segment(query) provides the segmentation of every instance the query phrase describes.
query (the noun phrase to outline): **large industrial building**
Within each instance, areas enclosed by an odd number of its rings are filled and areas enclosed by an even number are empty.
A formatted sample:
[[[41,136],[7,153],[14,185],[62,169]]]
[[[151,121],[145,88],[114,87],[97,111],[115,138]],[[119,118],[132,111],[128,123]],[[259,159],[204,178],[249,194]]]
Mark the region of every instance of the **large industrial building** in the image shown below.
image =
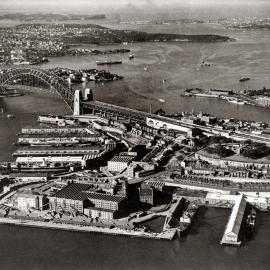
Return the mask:
[[[120,172],[127,168],[128,166],[134,158],[134,156],[124,155],[120,156],[116,156],[114,157],[109,161],[108,162],[108,170],[112,172]]]
[[[47,198],[45,196],[28,192],[21,192],[23,193],[19,193],[17,199],[17,207],[22,210],[26,211],[30,209],[31,208],[38,210],[43,210],[47,202]]]
[[[95,192],[91,187],[91,185],[85,184],[76,183],[72,183],[56,193],[49,198],[50,202],[50,208],[55,211],[72,212],[77,212],[93,218],[110,219],[117,217],[118,214],[124,210],[125,204],[125,196],[114,195],[102,193]]]

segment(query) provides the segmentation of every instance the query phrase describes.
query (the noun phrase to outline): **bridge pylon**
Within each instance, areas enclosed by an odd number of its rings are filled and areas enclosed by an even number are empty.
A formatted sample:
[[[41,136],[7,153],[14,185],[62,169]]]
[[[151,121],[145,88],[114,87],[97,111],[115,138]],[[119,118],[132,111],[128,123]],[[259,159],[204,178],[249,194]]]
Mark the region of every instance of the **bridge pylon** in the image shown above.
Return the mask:
[[[81,105],[81,91],[79,90],[75,90],[74,97],[74,107],[73,107],[74,109],[73,114],[74,116],[78,116],[80,115]]]

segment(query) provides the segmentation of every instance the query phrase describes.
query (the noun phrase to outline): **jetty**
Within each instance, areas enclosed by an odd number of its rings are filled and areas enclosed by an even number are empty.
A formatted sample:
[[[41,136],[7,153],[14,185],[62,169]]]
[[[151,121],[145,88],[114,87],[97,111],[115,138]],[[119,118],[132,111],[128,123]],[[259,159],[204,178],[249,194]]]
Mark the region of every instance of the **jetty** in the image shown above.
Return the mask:
[[[245,213],[246,205],[247,207],[247,202],[243,194],[242,195],[236,196],[234,205],[227,225],[223,236],[221,241],[221,245],[225,245],[240,246],[242,242],[239,237],[241,228]]]

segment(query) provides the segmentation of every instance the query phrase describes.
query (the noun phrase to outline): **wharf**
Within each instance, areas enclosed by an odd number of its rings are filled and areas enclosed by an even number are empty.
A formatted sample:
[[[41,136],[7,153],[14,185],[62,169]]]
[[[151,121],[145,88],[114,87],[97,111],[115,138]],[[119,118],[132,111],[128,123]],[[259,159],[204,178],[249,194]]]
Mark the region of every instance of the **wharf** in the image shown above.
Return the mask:
[[[227,186],[217,185],[209,183],[199,183],[195,181],[188,181],[185,179],[178,179],[174,181],[160,181],[166,184],[164,185],[166,186],[179,187],[194,190],[202,190],[212,192],[225,193],[229,194],[231,192],[261,192],[268,192],[270,191],[270,187],[267,181],[266,181],[264,185],[259,185],[259,182],[257,185],[248,187],[244,187],[240,188],[235,186]],[[262,182],[264,181],[263,179]]]
[[[227,225],[221,241],[220,244],[223,245],[227,245],[240,246],[241,244],[240,237],[240,232],[244,218],[247,202],[245,199],[244,195],[237,195],[239,196],[235,196],[235,203],[234,205]]]
[[[16,157],[33,156],[52,156],[57,155],[55,156],[61,155],[65,155],[65,156],[69,155],[71,156],[75,155],[99,154],[102,148],[102,147],[95,146],[93,147],[73,148],[65,148],[61,147],[53,148],[49,148],[49,147],[45,149],[39,148],[38,147],[34,149],[18,150],[12,154]]]
[[[25,220],[8,218],[4,218],[0,217],[0,224],[11,224],[21,226],[34,227],[38,228],[55,229],[61,230],[72,231],[92,233],[98,233],[114,235],[133,237],[139,238],[143,238],[159,240],[173,240],[176,233],[176,229],[167,230],[167,231],[159,233],[153,233],[138,231],[119,229],[121,228],[107,228],[92,226],[82,226],[69,224],[48,222],[38,221]]]
[[[53,127],[55,128],[47,127],[28,127],[22,128],[21,133],[20,131],[19,135],[33,135],[52,134],[68,134],[75,133],[73,134],[88,133],[93,133],[92,130],[89,132],[88,128],[76,126],[77,127]]]

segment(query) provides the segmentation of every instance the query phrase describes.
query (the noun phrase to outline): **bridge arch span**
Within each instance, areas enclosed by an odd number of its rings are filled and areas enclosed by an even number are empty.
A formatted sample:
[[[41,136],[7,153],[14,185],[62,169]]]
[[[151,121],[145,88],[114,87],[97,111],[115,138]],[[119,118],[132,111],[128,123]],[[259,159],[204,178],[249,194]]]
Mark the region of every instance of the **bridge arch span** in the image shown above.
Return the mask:
[[[50,87],[50,90],[45,89],[48,91],[53,92],[58,95],[67,103],[71,109],[73,105],[73,98],[74,92],[63,79],[58,76],[52,72],[47,70],[32,68],[17,68],[13,69],[2,70],[0,74],[0,85],[5,85],[10,83],[14,83],[14,80],[23,79],[28,78],[29,80],[34,79]]]

